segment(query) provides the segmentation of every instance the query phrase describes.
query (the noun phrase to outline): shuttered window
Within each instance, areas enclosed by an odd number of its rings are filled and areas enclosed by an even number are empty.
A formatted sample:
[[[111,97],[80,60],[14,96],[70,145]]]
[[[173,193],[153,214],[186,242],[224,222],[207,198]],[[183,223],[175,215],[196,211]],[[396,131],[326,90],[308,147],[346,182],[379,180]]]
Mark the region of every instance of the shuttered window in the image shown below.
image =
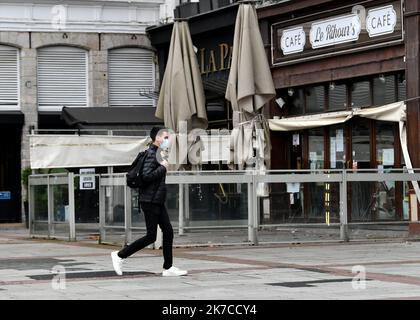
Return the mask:
[[[37,67],[38,87],[38,103],[39,109],[59,109],[64,106],[71,107],[83,107],[87,106],[87,89],[88,85],[87,76],[87,51],[78,48],[63,46],[42,48],[38,50],[38,63]]]
[[[145,49],[137,48],[121,48],[109,50],[109,102],[110,106],[154,106],[154,71],[153,52]]]
[[[18,49],[12,47],[0,45],[0,109],[11,108],[17,108],[19,104],[19,64]]]

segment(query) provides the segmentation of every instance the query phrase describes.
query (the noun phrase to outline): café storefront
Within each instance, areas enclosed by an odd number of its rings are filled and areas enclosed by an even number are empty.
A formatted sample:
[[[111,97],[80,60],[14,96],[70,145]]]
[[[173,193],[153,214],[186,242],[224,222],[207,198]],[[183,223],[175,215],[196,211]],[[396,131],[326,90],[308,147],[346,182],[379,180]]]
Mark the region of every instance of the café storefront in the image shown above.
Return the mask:
[[[406,45],[412,35],[407,32],[404,12],[406,4],[402,1],[335,1],[306,0],[287,2],[258,9],[260,27],[270,60],[277,96],[267,110],[267,115],[273,123],[288,120],[297,122],[304,117],[316,120],[328,113],[341,114],[367,108],[373,108],[407,100],[407,79],[414,77],[412,73],[419,71],[412,70],[407,62]],[[355,116],[350,119],[326,125],[321,124],[308,128],[302,123],[301,128],[278,130],[272,127],[272,169],[378,169],[384,171],[395,168],[404,168],[405,164],[400,142],[398,122],[382,121]],[[339,222],[339,195],[338,184],[307,183],[298,186],[272,185],[269,221],[281,223],[310,222],[324,222],[327,208],[332,222]],[[409,220],[408,197],[409,185],[403,182],[349,182],[348,221],[353,222],[400,221]],[[414,166],[418,168],[416,144],[412,141],[418,124],[413,125],[408,119],[408,145]],[[407,101],[407,119],[412,115],[412,108]],[[325,199],[328,192],[328,208]],[[416,94],[411,90],[411,97]]]
[[[229,141],[229,132],[232,128],[232,111],[229,103],[225,98],[226,89],[231,63],[235,22],[239,4],[233,3],[208,11],[198,12],[192,15],[187,15],[179,17],[187,20],[199,67],[205,95],[208,121],[208,136],[225,136],[224,141]],[[191,226],[219,224],[221,220],[224,225],[234,225],[246,223],[247,215],[247,200],[246,185],[229,183],[218,183],[216,184],[192,184],[188,186],[189,206],[188,222]],[[163,79],[173,27],[173,22],[147,28],[151,43],[155,47],[158,59],[160,79]],[[202,170],[228,170],[226,158],[217,158],[213,153],[211,161],[205,160],[201,167]],[[182,6],[194,6],[198,3],[184,3]],[[175,206],[176,202],[174,199],[168,206]],[[199,2],[199,8],[203,8],[204,1]],[[176,192],[172,198],[176,198]]]

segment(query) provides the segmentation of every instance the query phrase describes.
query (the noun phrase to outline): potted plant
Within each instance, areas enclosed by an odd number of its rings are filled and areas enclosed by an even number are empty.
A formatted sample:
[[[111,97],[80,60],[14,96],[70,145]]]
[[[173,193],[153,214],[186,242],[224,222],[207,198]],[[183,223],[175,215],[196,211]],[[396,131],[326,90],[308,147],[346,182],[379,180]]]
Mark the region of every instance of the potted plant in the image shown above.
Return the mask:
[[[21,180],[24,188],[26,192],[25,191],[25,196],[23,199],[24,209],[26,228],[30,227],[29,226],[29,220],[28,222],[29,214],[28,195],[28,185],[29,177],[32,173],[32,171],[30,167],[24,167],[26,168],[22,169],[21,176]]]

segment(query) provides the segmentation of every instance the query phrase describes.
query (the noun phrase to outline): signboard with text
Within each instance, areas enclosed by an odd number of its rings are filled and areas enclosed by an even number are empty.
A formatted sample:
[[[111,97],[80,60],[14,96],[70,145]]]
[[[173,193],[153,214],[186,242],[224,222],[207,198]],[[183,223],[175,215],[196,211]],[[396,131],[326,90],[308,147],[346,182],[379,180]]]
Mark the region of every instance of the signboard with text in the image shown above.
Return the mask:
[[[0,200],[11,200],[11,192],[9,191],[0,191]]]
[[[96,189],[95,170],[94,168],[87,168],[85,169],[80,169],[80,184],[79,186],[80,190],[94,190]]]
[[[298,18],[273,24],[272,29],[272,65],[282,65],[317,59],[324,57],[356,51],[366,50],[368,48],[379,47],[391,44],[403,43],[402,1],[401,1],[374,1],[370,3],[362,2],[365,6],[356,3],[350,6],[337,8],[336,10]]]

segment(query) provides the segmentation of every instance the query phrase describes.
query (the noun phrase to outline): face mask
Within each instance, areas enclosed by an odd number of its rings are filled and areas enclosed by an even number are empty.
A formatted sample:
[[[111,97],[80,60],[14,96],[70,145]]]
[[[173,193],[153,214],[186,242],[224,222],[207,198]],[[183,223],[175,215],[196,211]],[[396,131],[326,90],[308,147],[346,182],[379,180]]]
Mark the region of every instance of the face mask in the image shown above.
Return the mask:
[[[162,143],[160,144],[160,148],[164,150],[165,150],[169,149],[170,145],[169,139],[164,139]]]

